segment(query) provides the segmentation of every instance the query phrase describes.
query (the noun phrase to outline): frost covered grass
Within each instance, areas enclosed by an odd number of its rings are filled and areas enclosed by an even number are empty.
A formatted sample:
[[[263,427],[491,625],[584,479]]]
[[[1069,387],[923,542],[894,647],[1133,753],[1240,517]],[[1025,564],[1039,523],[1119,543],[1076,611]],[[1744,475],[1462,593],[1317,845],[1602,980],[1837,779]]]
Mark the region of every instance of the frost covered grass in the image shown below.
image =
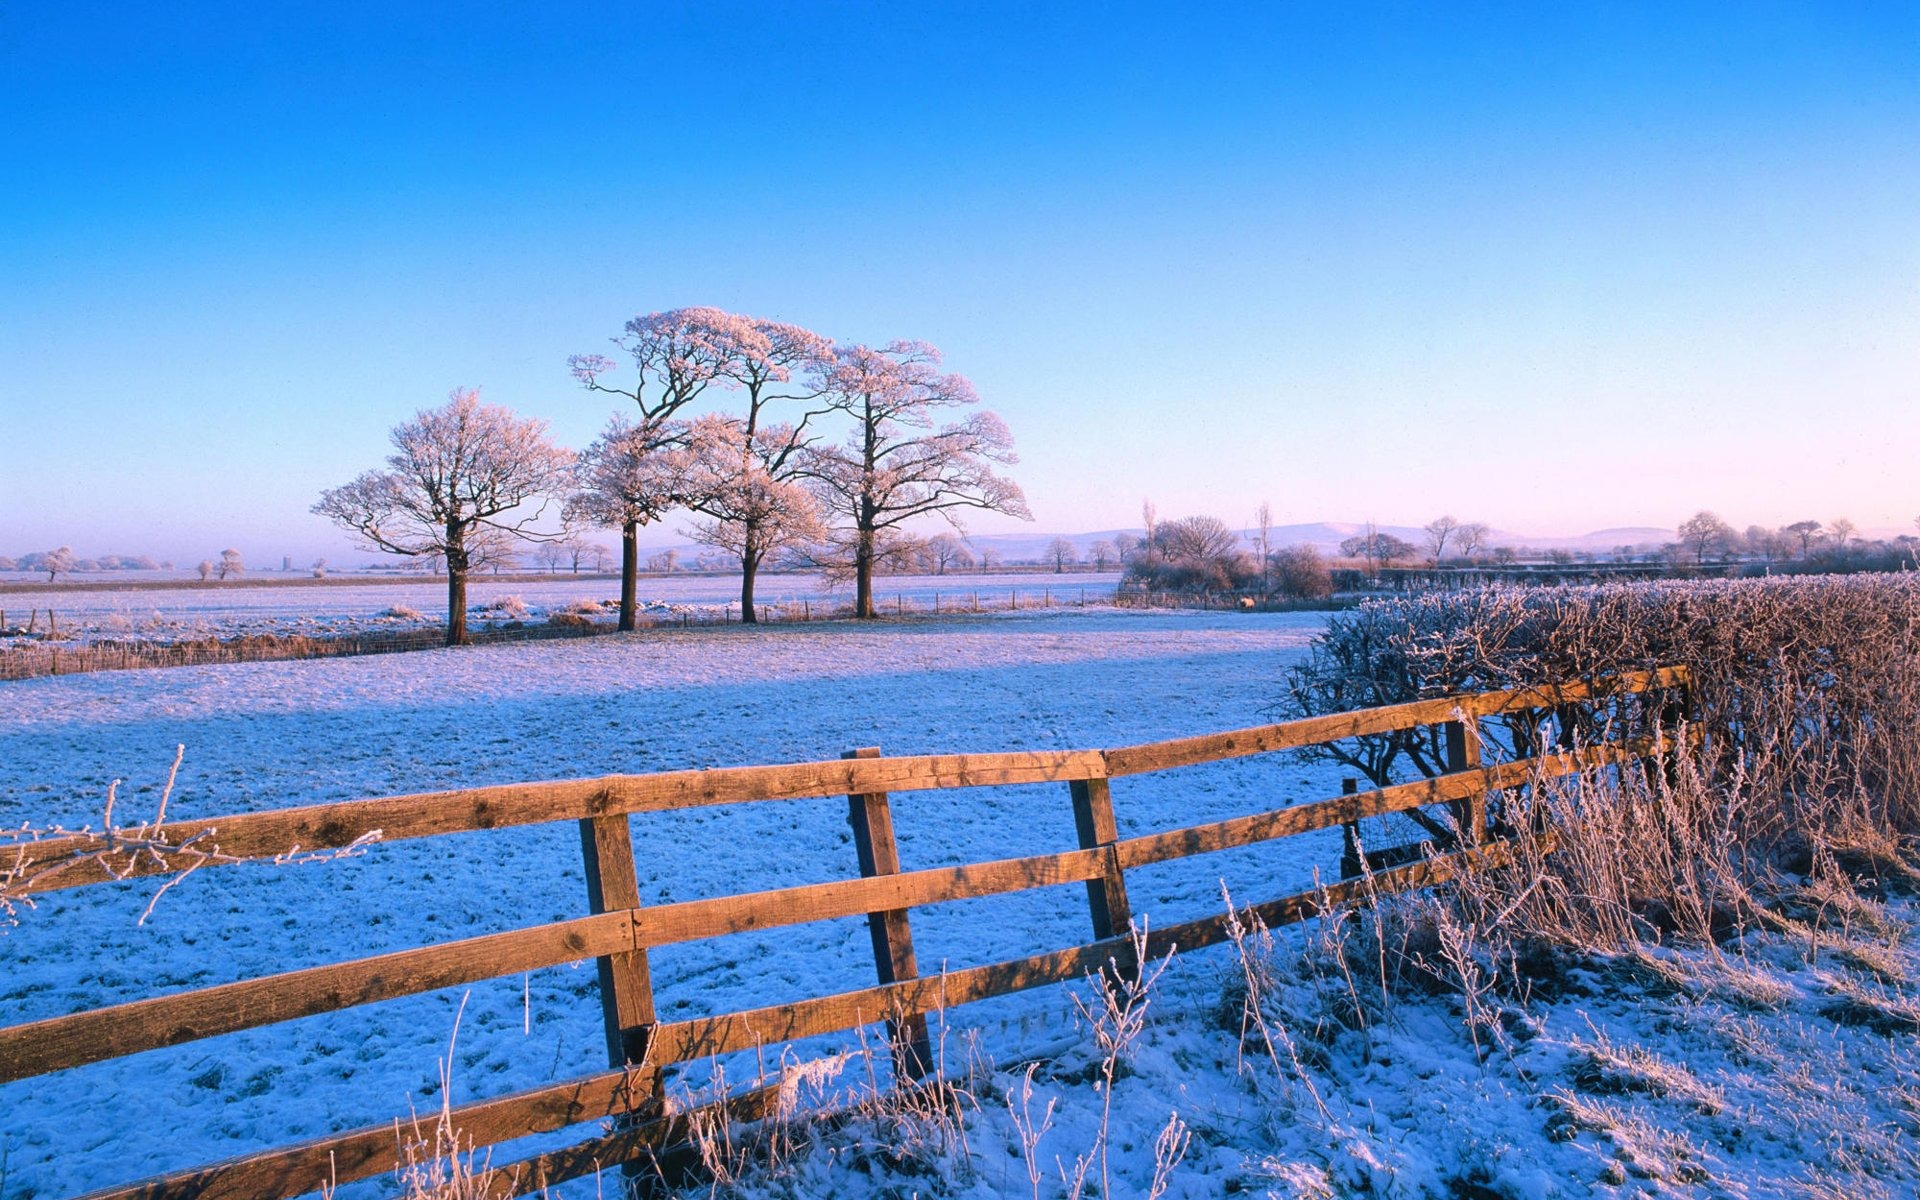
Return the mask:
[[[833,758],[862,744],[901,754],[1118,745],[1257,723],[1271,680],[1320,628],[1317,616],[1068,612],[865,628],[845,624],[716,628],[392,656],[73,676],[11,684],[0,717],[0,825],[89,823],[114,778],[126,812],[150,813],[178,743],[189,747],[168,812],[181,817],[520,780]],[[281,869],[199,870],[136,925],[152,891],[140,881],[45,895],[28,919],[0,940],[0,1006],[12,1024],[188,988],[584,914],[577,830],[554,825],[374,846],[352,861]],[[0,1086],[10,1190],[55,1196],[438,1106],[438,1062],[462,991],[399,1000]],[[845,878],[858,872],[841,799],[697,809],[635,823],[643,899],[657,902]],[[588,962],[472,987],[455,1059],[456,1104],[604,1068],[605,1054],[594,969]],[[680,946],[653,956],[661,1014],[677,1019],[871,985],[874,973],[864,921],[846,919]],[[1069,849],[1077,843],[1064,784],[895,797],[894,818],[908,869]],[[916,911],[915,938],[923,970],[970,965],[1076,944],[1088,935],[1084,892],[1059,888]],[[1270,759],[1134,781],[1115,797],[1127,833],[1237,815],[1338,791],[1331,773]],[[1217,910],[1219,877],[1260,896],[1310,883],[1315,863],[1337,860],[1337,836],[1138,874],[1135,907],[1167,922]],[[959,1018],[997,1042],[1067,1021],[1065,998],[1052,991],[987,1003]],[[554,1142],[496,1148],[494,1162]],[[826,1042],[801,1047],[809,1057],[850,1048]],[[747,1078],[752,1062],[722,1063],[733,1078]]]
[[[1698,694],[1707,748],[1647,772],[1595,772],[1512,796],[1496,813],[1509,828],[1553,827],[1560,847],[1430,896],[1388,899],[1290,931],[1244,927],[1234,945],[1175,958],[1133,1002],[1090,979],[1069,1000],[1053,989],[961,1009],[938,1041],[945,1087],[891,1091],[885,1048],[818,1038],[769,1063],[745,1055],[672,1079],[682,1099],[727,1080],[781,1084],[780,1120],[702,1129],[700,1175],[673,1180],[688,1195],[1195,1196],[1904,1196],[1920,1188],[1920,1064],[1916,878],[1900,747],[1884,740],[1911,695],[1899,656],[1849,646],[1824,675],[1759,640],[1790,628],[1756,619],[1746,649],[1785,693]],[[180,787],[201,812],[501,780],[814,757],[877,741],[890,752],[1116,745],[1257,722],[1281,670],[1320,663],[1316,616],[1074,614],[893,628],[779,627],[410,656],[409,671],[377,660],[172,672],[164,679],[44,681],[0,735],[20,769],[83,786],[166,736],[213,748]],[[187,1146],[165,1139],[184,1122],[115,1113],[116,1138],[72,1147],[102,1114],[26,1084],[0,1089],[16,1124],[11,1157],[34,1193],[73,1190],[131,1153],[145,1169],[380,1119],[409,1094],[425,1108],[593,1069],[600,1039],[591,971],[561,970],[241,1036],[86,1069],[92,1098],[166,1089],[204,1136]],[[55,896],[12,936],[5,999],[29,1017],[285,967],[576,914],[580,886],[571,831],[524,831],[372,849],[340,887],[209,871],[171,895],[125,949],[132,903]],[[844,807],[805,802],[706,811],[637,825],[644,899],[679,899],[846,875]],[[654,962],[668,1020],[869,982],[865,928],[850,920],[672,949]],[[1265,758],[1121,781],[1114,793],[1122,834],[1238,815],[1333,792],[1345,763]],[[1073,842],[1065,798],[1042,789],[984,789],[962,805],[896,796],[896,819],[909,867],[1057,849]],[[1129,874],[1135,909],[1159,925],[1219,909],[1221,890],[1252,901],[1308,886],[1339,858],[1338,837],[1315,838]],[[922,969],[975,964],[1083,940],[1085,896],[1059,890],[915,911]],[[422,1076],[461,1001],[472,1015],[447,1077]],[[72,965],[74,945],[110,947],[85,976]],[[54,820],[62,796],[10,792]],[[428,887],[431,912],[383,902]],[[323,892],[365,924],[325,916]],[[218,928],[219,960],[197,947]]]
[[[0,594],[0,652],[13,643],[29,644],[24,634],[30,612],[35,613],[35,644],[47,628],[47,609],[54,610],[64,642],[114,641],[173,642],[253,636],[331,637],[398,629],[439,627],[446,615],[445,581],[372,579],[348,583],[265,585],[257,579],[242,587],[140,589],[137,584],[111,590],[13,590]],[[1066,603],[1111,601],[1116,573],[1063,576],[1035,572],[992,575],[885,576],[875,581],[880,610],[929,610],[936,597],[947,612],[971,607],[976,595],[983,610],[1005,609],[1017,592],[1028,607],[1045,595]],[[478,620],[491,612],[500,620],[540,618],[563,611],[582,615],[593,604],[609,610],[620,592],[617,577],[562,575],[470,578],[469,612]],[[740,583],[737,575],[642,575],[639,596],[645,610],[657,620],[738,611]],[[817,610],[832,611],[848,602],[848,589],[814,573],[778,573],[760,576],[757,602],[793,619]],[[526,610],[517,617],[504,613],[509,598]],[[6,629],[22,630],[22,636],[6,637]]]

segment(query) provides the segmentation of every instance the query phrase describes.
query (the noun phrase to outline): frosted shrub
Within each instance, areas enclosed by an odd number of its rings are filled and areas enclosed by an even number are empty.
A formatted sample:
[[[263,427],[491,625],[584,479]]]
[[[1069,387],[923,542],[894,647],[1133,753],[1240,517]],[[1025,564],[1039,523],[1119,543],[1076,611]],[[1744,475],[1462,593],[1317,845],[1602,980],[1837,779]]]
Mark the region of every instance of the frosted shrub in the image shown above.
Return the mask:
[[[424,616],[419,610],[404,604],[397,604],[383,611],[380,615],[385,618],[400,620],[419,620]]]
[[[505,596],[479,609],[480,614],[493,619],[510,620],[525,620],[530,614],[529,606],[519,596]]]
[[[1882,575],[1643,583],[1561,588],[1499,588],[1373,601],[1333,618],[1305,661],[1290,669],[1282,684],[1281,716],[1313,715],[1461,692],[1606,678],[1651,667],[1685,665],[1693,681],[1686,720],[1702,738],[1699,751],[1670,755],[1651,769],[1586,774],[1502,796],[1494,807],[1509,829],[1552,828],[1560,848],[1482,882],[1479,911],[1580,942],[1610,944],[1677,934],[1690,941],[1716,937],[1754,915],[1753,896],[1776,868],[1805,874],[1822,860],[1876,873],[1903,874],[1920,830],[1920,741],[1909,733],[1920,721],[1920,577]],[[1361,738],[1305,752],[1352,766],[1378,783],[1442,772],[1447,761],[1438,728]],[[1665,698],[1625,698],[1556,713],[1540,736],[1578,741],[1643,734]],[[1526,721],[1480,721],[1488,762],[1528,753]]]

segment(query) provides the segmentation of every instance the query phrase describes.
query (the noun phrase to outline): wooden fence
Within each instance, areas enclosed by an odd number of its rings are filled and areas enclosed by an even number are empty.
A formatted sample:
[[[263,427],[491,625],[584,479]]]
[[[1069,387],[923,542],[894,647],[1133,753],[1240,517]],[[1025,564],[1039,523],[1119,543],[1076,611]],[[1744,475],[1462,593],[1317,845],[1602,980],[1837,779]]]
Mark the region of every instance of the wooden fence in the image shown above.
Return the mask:
[[[1117,749],[884,757],[870,749],[833,761],[494,786],[172,822],[125,842],[89,833],[0,846],[0,854],[35,891],[90,885],[305,851],[555,821],[578,821],[587,885],[587,916],[151,998],[0,1029],[0,1084],[328,1011],[596,958],[611,1069],[453,1108],[453,1125],[476,1148],[598,1120],[613,1124],[568,1147],[494,1167],[493,1195],[516,1196],[636,1160],[686,1138],[689,1114],[660,1115],[661,1067],[887,1021],[903,1074],[928,1070],[925,1014],[1130,963],[1129,869],[1406,812],[1437,834],[1413,854],[1375,859],[1382,868],[1362,878],[1253,905],[1254,914],[1276,927],[1371,894],[1432,885],[1471,865],[1499,865],[1518,839],[1538,836],[1500,819],[1499,795],[1554,777],[1626,763],[1661,752],[1686,693],[1683,667],[1600,681],[1449,697]],[[651,907],[640,902],[630,822],[649,811],[846,794],[860,877]],[[1441,738],[1448,750],[1445,774],[1185,828],[1120,837],[1115,819],[1111,780],[1401,730]],[[663,1023],[656,1015],[647,951],[673,943],[861,914],[870,921],[877,986],[744,1011]],[[1022,784],[1064,785],[1080,845],[1063,852],[927,870],[901,869],[888,793]],[[913,956],[910,908],[1065,884],[1085,885],[1093,940],[1049,953],[921,976]],[[400,1147],[392,1121],[91,1193],[91,1199],[288,1197],[393,1171]],[[1581,746],[1520,737],[1521,755],[1499,763],[1481,761],[1483,719],[1534,729],[1548,709],[1568,728],[1578,710],[1602,735]],[[1155,956],[1226,941],[1230,913],[1151,930],[1146,949]],[[716,1102],[744,1121],[767,1115],[772,1102],[765,1088]]]

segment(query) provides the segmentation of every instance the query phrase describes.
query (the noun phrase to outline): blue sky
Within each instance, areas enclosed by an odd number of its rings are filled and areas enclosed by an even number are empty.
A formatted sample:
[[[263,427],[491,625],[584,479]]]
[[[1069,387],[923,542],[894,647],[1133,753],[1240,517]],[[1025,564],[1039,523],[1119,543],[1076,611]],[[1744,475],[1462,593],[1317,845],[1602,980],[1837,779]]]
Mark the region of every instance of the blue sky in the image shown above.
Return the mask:
[[[53,545],[194,559],[230,544],[262,562],[342,545],[307,509],[320,491],[378,463],[390,425],[468,383],[584,444],[610,409],[568,379],[566,355],[599,349],[634,312],[701,303],[795,321],[844,340],[927,339],[1013,426],[1038,529],[1073,531],[1134,524],[1145,494],[1168,516],[1205,511],[1243,525],[1264,498],[1281,519],[1420,523],[1443,511],[1537,534],[1672,523],[1705,506],[1741,525],[1846,516],[1868,527],[1908,526],[1920,498],[1920,7],[1909,5],[1251,5],[70,5],[0,6],[0,410],[10,449],[0,473],[0,554]]]

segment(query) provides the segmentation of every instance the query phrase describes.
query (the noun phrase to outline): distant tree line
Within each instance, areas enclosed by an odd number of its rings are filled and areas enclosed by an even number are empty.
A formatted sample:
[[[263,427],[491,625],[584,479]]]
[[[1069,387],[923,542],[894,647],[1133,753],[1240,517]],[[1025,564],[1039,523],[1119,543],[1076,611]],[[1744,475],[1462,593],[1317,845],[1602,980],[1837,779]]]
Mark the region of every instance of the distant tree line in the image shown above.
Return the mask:
[[[81,558],[67,545],[56,549],[25,553],[16,558],[0,555],[0,571],[36,573],[45,572],[51,581],[71,572],[98,572],[128,570],[151,570],[172,569],[173,563],[158,561],[147,555],[106,555],[90,558]]]

